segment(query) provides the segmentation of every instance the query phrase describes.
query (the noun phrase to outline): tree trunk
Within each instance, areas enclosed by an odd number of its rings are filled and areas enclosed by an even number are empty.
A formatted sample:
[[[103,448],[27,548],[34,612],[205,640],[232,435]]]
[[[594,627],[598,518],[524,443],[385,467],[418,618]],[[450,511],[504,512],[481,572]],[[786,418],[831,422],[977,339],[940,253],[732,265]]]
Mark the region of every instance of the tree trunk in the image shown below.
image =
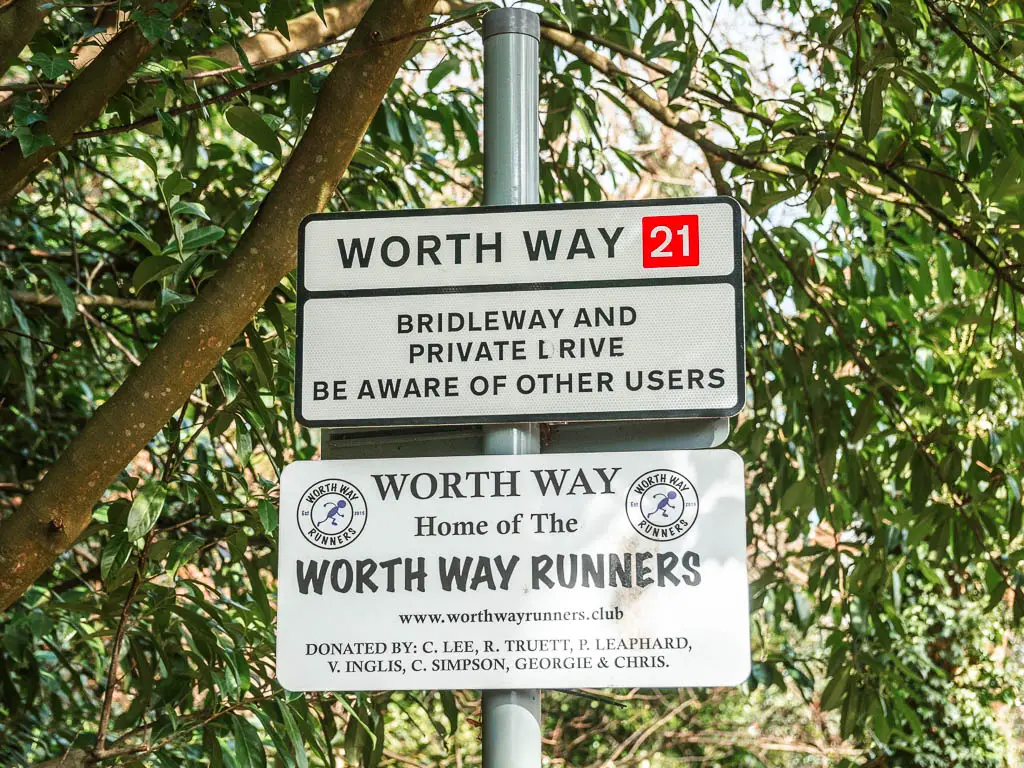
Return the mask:
[[[0,77],[3,76],[35,34],[42,22],[45,12],[40,9],[41,4],[36,0],[15,0],[0,8]]]
[[[7,204],[30,176],[72,139],[74,133],[84,125],[98,118],[110,98],[117,93],[148,55],[153,45],[133,22],[120,31],[53,101],[46,113],[47,121],[36,124],[35,131],[49,135],[54,144],[39,149],[27,157],[23,156],[18,141],[10,139],[0,147],[0,206]],[[191,0],[178,0],[179,13]]]
[[[72,544],[90,522],[93,505],[119,473],[167,421],[208,374],[286,273],[295,266],[299,225],[303,216],[323,209],[338,184],[388,88],[435,0],[377,0],[359,25],[345,50],[354,56],[340,61],[325,82],[307,131],[231,256],[193,302],[184,309],[140,367],[133,370],[111,398],[98,410],[15,513],[0,526],[0,612],[10,605]]]

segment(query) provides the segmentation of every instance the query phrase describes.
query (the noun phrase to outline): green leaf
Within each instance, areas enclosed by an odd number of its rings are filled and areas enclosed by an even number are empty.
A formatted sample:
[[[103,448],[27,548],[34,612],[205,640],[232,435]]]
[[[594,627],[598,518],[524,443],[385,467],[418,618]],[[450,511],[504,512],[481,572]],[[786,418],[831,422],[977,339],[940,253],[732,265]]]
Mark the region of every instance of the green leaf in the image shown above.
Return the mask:
[[[565,18],[570,28],[574,29],[578,26],[579,22],[576,6],[576,0],[561,0],[561,7]]]
[[[919,513],[923,511],[929,499],[932,488],[932,477],[931,468],[924,456],[918,450],[911,461],[911,497],[912,507],[915,513]]]
[[[190,181],[186,179],[177,171],[172,171],[162,184],[163,191],[166,197],[179,196],[188,192],[194,188],[194,184]]]
[[[13,316],[13,308],[14,302],[9,292],[6,287],[0,284],[0,326],[6,325],[10,321]]]
[[[74,71],[75,67],[68,58],[60,56],[50,56],[41,52],[33,54],[29,61],[37,69],[42,77],[41,79],[49,81],[55,80],[64,73]]]
[[[441,691],[439,693],[444,713],[449,722],[449,735],[454,735],[458,726],[458,720],[459,710],[454,695],[452,691]]]
[[[156,160],[152,154],[142,147],[127,145],[115,145],[104,151],[109,155],[131,157],[142,161],[153,171],[154,175],[158,175],[158,168]]]
[[[184,233],[183,240],[183,249],[186,251],[194,251],[219,240],[224,236],[225,232],[221,227],[213,225],[209,225],[190,230]]]
[[[427,80],[427,88],[433,91],[439,83],[448,75],[454,72],[458,72],[461,66],[461,61],[456,55],[449,53],[431,72]]]
[[[265,621],[269,624],[273,621],[274,612],[270,606],[265,585],[262,580],[257,565],[243,556],[242,561],[249,580],[252,596],[260,611]]]
[[[145,536],[154,526],[162,511],[167,494],[167,487],[158,482],[152,481],[142,487],[141,491],[135,497],[128,515],[126,530],[129,540],[134,541]]]
[[[134,230],[124,233],[130,238],[141,244],[154,255],[159,254],[161,250],[159,246],[139,224],[118,209],[114,208],[113,211],[128,223]]]
[[[235,419],[235,433],[236,451],[240,466],[245,467],[249,462],[251,455],[253,446],[252,437],[250,433],[249,428],[241,418]]]
[[[992,174],[990,182],[985,185],[987,192],[986,197],[991,200],[1000,200],[1008,195],[1020,177],[1024,164],[1021,155],[1016,152],[1011,153],[997,165]]]
[[[109,582],[110,578],[119,572],[127,562],[133,549],[131,541],[124,533],[118,533],[111,537],[104,546],[100,557],[101,578],[105,583]]]
[[[937,267],[936,283],[940,300],[946,302],[950,301],[953,297],[953,280],[948,253],[942,248],[938,248],[936,257]]]
[[[173,205],[170,212],[172,216],[195,216],[208,221],[210,220],[203,206],[195,202],[183,201],[179,201]]]
[[[856,443],[865,438],[874,425],[876,420],[875,411],[875,399],[874,395],[867,395],[861,402],[857,410],[853,420],[853,427],[848,439],[850,443]]]
[[[76,318],[78,314],[77,306],[75,296],[73,292],[66,283],[64,279],[54,267],[50,264],[43,264],[42,269],[45,273],[49,283],[55,294],[60,302],[62,312],[65,318],[67,324],[71,324]]]
[[[278,510],[276,505],[266,499],[261,499],[258,504],[257,513],[265,533],[269,534],[276,530],[278,523]]]
[[[267,27],[277,30],[285,39],[290,39],[290,35],[287,23],[291,15],[291,6],[288,0],[272,0],[266,5],[265,16],[265,20]]]
[[[272,154],[281,159],[282,153],[280,142],[275,132],[257,112],[248,106],[234,106],[225,113],[226,119],[230,126],[254,143],[263,150]]]
[[[285,730],[293,746],[292,754],[294,755],[298,768],[308,768],[308,761],[304,741],[295,721],[291,708],[285,701],[278,701],[277,705],[280,711]]]
[[[872,140],[879,131],[882,121],[884,102],[885,82],[881,75],[877,75],[868,82],[862,97],[860,114],[861,128],[865,142]]]
[[[843,669],[828,682],[823,691],[820,705],[822,710],[827,711],[837,708],[843,702],[846,691],[849,674],[848,669]]]
[[[168,33],[173,19],[159,8],[159,3],[153,9],[136,9],[130,14],[130,18],[135,21],[143,35],[149,42],[156,43]]]
[[[148,283],[161,278],[177,269],[180,264],[177,260],[163,255],[153,255],[146,258],[136,269],[132,278],[133,287],[137,293]]]
[[[46,133],[36,133],[31,128],[25,127],[19,127],[13,132],[19,143],[19,147],[23,157],[28,157],[44,147],[53,146],[55,141]]]
[[[262,741],[256,728],[242,715],[232,715],[232,726],[235,739],[235,752],[236,764],[241,768],[266,768],[266,755]]]
[[[305,120],[306,116],[311,112],[316,102],[316,95],[307,78],[301,76],[297,76],[290,79],[288,101],[289,108],[293,114],[300,122]]]

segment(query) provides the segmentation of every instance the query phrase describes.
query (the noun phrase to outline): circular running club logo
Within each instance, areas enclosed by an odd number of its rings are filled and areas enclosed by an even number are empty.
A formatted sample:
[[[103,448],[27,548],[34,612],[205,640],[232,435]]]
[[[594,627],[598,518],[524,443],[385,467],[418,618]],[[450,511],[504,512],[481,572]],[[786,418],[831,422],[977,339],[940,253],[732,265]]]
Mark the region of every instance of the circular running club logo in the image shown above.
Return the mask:
[[[684,475],[672,470],[661,469],[650,471],[642,475],[633,482],[626,496],[626,511],[629,520],[634,529],[644,537],[654,541],[669,541],[680,538],[691,529],[697,518],[699,509],[699,499],[693,484]]]
[[[298,526],[306,540],[322,549],[338,549],[352,543],[361,533],[365,526],[367,513],[365,499],[357,487],[342,479],[325,479],[314,484],[303,493],[297,509]]]

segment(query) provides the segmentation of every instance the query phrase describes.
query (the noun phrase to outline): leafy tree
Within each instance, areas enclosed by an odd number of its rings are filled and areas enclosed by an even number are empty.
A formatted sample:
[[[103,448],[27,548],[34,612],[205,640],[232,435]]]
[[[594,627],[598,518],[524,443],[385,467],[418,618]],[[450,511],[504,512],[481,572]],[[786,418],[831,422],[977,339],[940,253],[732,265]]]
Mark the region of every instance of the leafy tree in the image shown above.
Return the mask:
[[[292,422],[296,234],[301,217],[313,211],[477,204],[481,198],[479,6],[406,0],[322,2],[134,2],[90,7],[11,0],[0,6],[0,249],[0,608],[0,763],[286,766],[474,761],[477,698],[471,693],[293,695],[276,686],[272,659],[277,476],[284,463],[317,455],[318,437]],[[1024,146],[1024,4],[1016,0],[780,0],[668,3],[569,1],[542,5],[542,199],[549,202],[717,193],[735,195],[745,207],[748,404],[729,441],[747,460],[755,668],[741,690],[616,693],[624,708],[565,692],[546,696],[548,754],[571,765],[677,764],[682,759],[725,765],[989,766],[1018,761],[1019,651],[1013,646],[1024,605],[1021,492],[1024,355],[1020,335]]]

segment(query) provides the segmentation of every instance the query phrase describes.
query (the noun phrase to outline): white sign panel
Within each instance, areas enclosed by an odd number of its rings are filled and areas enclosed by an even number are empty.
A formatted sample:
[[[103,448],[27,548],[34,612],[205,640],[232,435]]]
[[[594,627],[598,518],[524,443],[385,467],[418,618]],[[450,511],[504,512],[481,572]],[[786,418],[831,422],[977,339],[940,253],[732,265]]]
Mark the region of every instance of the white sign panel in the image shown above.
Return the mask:
[[[371,426],[407,424],[705,417],[733,416],[744,400],[743,312],[739,206],[728,197],[663,201],[318,215],[305,219],[300,235],[296,416],[308,426]]]
[[[277,675],[288,690],[365,690],[716,686],[740,684],[750,673],[750,652],[743,467],[739,455],[727,450],[298,462],[287,467],[282,477],[279,551]]]

